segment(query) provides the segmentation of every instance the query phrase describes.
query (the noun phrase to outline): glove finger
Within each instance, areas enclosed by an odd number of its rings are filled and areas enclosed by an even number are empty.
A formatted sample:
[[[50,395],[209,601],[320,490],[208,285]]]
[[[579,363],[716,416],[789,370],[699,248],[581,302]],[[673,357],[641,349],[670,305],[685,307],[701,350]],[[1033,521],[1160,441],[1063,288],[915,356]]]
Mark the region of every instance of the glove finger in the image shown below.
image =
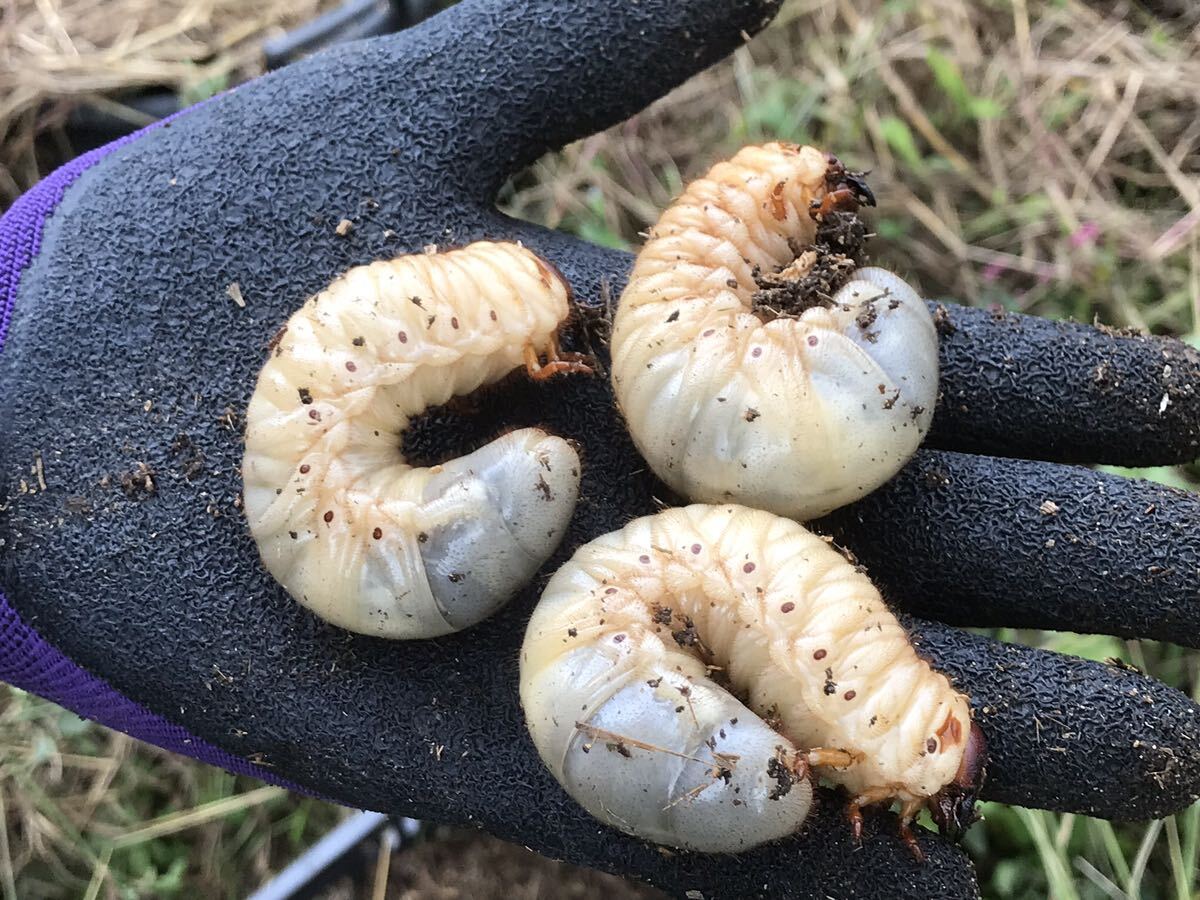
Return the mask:
[[[449,131],[437,150],[450,171],[461,172],[479,200],[490,200],[507,177],[547,151],[621,121],[727,54],[775,16],[780,0],[642,0],[636,3],[577,4],[543,0],[463,2],[412,31],[379,44],[393,63],[382,60],[370,67],[386,78],[389,68],[406,79],[424,83],[418,94],[429,101],[429,108],[416,114],[431,118],[432,135]]]
[[[1074,466],[936,451],[921,451],[896,478],[860,502],[836,512],[816,525],[852,550],[892,602],[917,615],[959,625],[1025,627],[1151,638],[1200,647],[1200,596],[1196,587],[1200,569],[1200,495]]]
[[[970,696],[977,721],[986,736],[989,756],[984,797],[1012,804],[1121,820],[1160,818],[1182,810],[1200,797],[1200,708],[1183,693],[1130,669],[996,641],[942,624],[904,618],[918,649]]]
[[[931,303],[940,332],[941,396],[928,442],[933,447],[1013,457],[1132,466],[1149,466],[1190,461],[1200,455],[1200,351],[1176,339],[1117,333],[1113,330],[1022,315],[965,308],[953,304]]]
[[[670,851],[624,835],[590,820],[553,782],[544,788],[555,800],[521,798],[520,822],[506,821],[501,836],[555,858],[642,880],[682,898],[695,890],[708,900],[756,897],[813,900],[849,896],[865,900],[897,898],[963,900],[980,896],[973,867],[964,851],[921,827],[914,830],[925,858],[920,863],[896,836],[898,823],[894,814],[867,811],[862,846],[855,844],[845,813],[845,796],[826,789],[819,790],[817,804],[798,835],[734,856]]]

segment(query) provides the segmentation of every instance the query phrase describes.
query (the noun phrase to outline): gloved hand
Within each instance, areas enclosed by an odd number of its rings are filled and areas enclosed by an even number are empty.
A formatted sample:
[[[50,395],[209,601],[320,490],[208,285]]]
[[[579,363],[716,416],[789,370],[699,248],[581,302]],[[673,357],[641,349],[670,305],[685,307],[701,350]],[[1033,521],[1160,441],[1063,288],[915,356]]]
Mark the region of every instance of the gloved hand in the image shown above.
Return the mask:
[[[705,896],[966,897],[978,891],[962,851],[923,832],[924,865],[913,861],[888,814],[869,815],[864,846],[856,850],[834,794],[795,838],[732,858],[665,852],[597,824],[565,795],[534,753],[517,704],[517,653],[527,615],[547,575],[580,543],[650,511],[662,491],[631,447],[604,378],[517,379],[481,401],[477,416],[435,416],[410,435],[409,450],[423,458],[454,456],[508,427],[537,424],[582,443],[583,487],[570,534],[540,577],[499,616],[469,631],[434,641],[389,643],[328,627],[295,603],[263,569],[238,506],[241,419],[271,337],[303,299],[353,264],[483,238],[521,240],[560,267],[583,304],[619,294],[631,258],[498,215],[492,202],[505,177],[549,149],[618,121],[724,54],[772,17],[774,0],[645,0],[635,3],[467,0],[409,33],[329,51],[238,89],[52,176],[11,210],[0,229],[0,288],[8,337],[2,353],[3,591],[12,609],[0,608],[0,675],[109,724],[181,751],[362,807],[449,822],[472,822],[543,853]],[[970,695],[991,752],[986,798],[1124,820],[1170,814],[1200,795],[1200,710],[1182,694],[1133,671],[1005,644],[941,624],[1061,628],[1200,644],[1200,504],[1194,496],[1061,463],[1164,464],[1195,457],[1200,447],[1200,355],[1177,342],[946,305],[940,316],[943,392],[929,446],[891,484],[821,524],[855,552],[897,607],[941,622],[906,619],[920,650]],[[225,292],[237,281],[244,306]]]

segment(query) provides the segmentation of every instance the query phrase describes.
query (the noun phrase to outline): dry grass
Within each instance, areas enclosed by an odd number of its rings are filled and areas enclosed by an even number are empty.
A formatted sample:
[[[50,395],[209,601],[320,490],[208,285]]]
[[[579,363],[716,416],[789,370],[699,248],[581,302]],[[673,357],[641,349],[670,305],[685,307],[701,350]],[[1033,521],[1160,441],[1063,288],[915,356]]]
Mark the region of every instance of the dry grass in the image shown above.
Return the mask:
[[[123,109],[113,96],[132,89],[161,85],[188,100],[207,96],[262,70],[261,38],[312,18],[319,10],[336,4],[335,0],[263,0],[253,3],[225,0],[0,0],[0,208],[40,178],[33,139],[47,135],[62,141],[61,126],[70,110],[80,104],[97,105],[144,125],[135,111]]]
[[[0,895],[4,900],[77,897],[245,896],[345,815],[340,807],[299,797],[145,745],[118,733],[84,721],[61,708],[11,688],[0,686]]]

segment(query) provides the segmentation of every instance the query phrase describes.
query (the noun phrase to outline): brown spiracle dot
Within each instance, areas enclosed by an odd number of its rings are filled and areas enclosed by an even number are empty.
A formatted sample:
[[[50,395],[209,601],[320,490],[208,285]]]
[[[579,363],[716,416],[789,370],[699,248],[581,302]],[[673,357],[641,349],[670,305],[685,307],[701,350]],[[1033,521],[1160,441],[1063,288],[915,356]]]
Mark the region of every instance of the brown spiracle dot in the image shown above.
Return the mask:
[[[856,691],[852,690],[847,690],[843,695],[845,700],[849,701],[853,700],[856,696]]]
[[[701,550],[701,545],[697,543],[692,545],[690,549],[691,549],[692,554],[696,555],[700,554]]]
[[[489,315],[492,322],[499,320],[497,314],[495,310],[491,310]]]
[[[345,368],[350,372],[356,372],[357,368],[356,364],[352,361],[345,361]]]
[[[935,738],[930,737],[926,744],[926,749],[928,753],[932,753],[936,752],[937,748],[937,742]]]
[[[640,563],[645,564],[649,564],[651,560],[648,555],[643,554],[639,558]]]
[[[398,337],[401,343],[407,343],[408,337],[405,331],[401,331],[398,333]]]
[[[743,569],[744,573],[748,574],[752,573],[755,569],[755,564],[752,562],[748,562],[744,564]]]
[[[752,357],[757,358],[761,356],[762,352],[762,347],[754,347],[751,353]]]
[[[332,510],[330,510],[325,512],[323,518],[326,523],[331,523],[334,518],[334,514]]]
[[[783,603],[780,607],[781,612],[786,614],[792,612],[795,608],[795,603],[791,601],[788,601]]]
[[[615,587],[610,587],[605,590],[605,595],[610,595],[616,593],[618,589]]]
[[[381,527],[377,527],[373,529],[372,535],[373,539],[378,540],[382,538],[383,533]]]
[[[807,339],[807,343],[809,347],[814,347],[818,345],[819,341],[818,337],[814,335],[810,335]]]
[[[310,472],[311,468],[309,464],[305,463],[299,467],[299,472],[302,474],[306,474]]]
[[[827,655],[827,651],[824,649],[817,649],[813,654],[813,659],[818,660],[824,659]]]
[[[451,317],[451,325],[453,329],[459,329],[459,321],[457,317]]]

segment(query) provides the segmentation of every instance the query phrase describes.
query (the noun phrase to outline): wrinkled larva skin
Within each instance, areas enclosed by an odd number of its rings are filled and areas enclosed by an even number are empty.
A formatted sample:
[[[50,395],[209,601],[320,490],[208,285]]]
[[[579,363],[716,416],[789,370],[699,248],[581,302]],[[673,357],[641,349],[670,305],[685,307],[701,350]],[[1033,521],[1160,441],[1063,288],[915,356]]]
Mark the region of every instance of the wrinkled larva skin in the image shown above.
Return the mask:
[[[824,541],[791,520],[739,506],[694,505],[639,519],[580,548],[549,582],[528,627],[521,656],[521,698],[529,729],[543,760],[570,794],[596,817],[629,833],[663,844],[708,852],[734,852],[790,834],[804,821],[811,795],[808,781],[800,781],[779,799],[772,799],[771,761],[781,747],[785,758],[813,747],[848,750],[856,759],[848,768],[819,771],[860,800],[924,802],[954,780],[962,765],[971,723],[968,700],[921,659],[869,580]],[[709,677],[710,665],[747,705]]]
[[[294,598],[331,623],[360,633],[389,638],[427,638],[466,628],[494,612],[528,581],[557,545],[573,512],[579,485],[579,457],[567,442],[533,427],[512,432],[463,457],[429,468],[413,468],[401,456],[401,435],[411,416],[497,380],[523,364],[525,349],[547,350],[568,311],[568,287],[552,270],[520,245],[482,242],[441,254],[407,256],[351,269],[292,316],[264,366],[248,409],[243,467],[245,513],[266,567]]]
[[[813,148],[776,143],[746,148],[693,183],[661,217],[639,255],[616,314],[612,343],[614,392],[635,442],[657,475],[687,498],[710,502],[736,502],[801,519],[815,518],[861,497],[890,479],[914,453],[930,426],[937,395],[937,333],[925,304],[903,280],[881,268],[861,268],[833,298],[833,305],[766,321],[752,311],[755,266],[769,275],[789,265],[816,234],[810,204],[826,195],[827,156]]]

